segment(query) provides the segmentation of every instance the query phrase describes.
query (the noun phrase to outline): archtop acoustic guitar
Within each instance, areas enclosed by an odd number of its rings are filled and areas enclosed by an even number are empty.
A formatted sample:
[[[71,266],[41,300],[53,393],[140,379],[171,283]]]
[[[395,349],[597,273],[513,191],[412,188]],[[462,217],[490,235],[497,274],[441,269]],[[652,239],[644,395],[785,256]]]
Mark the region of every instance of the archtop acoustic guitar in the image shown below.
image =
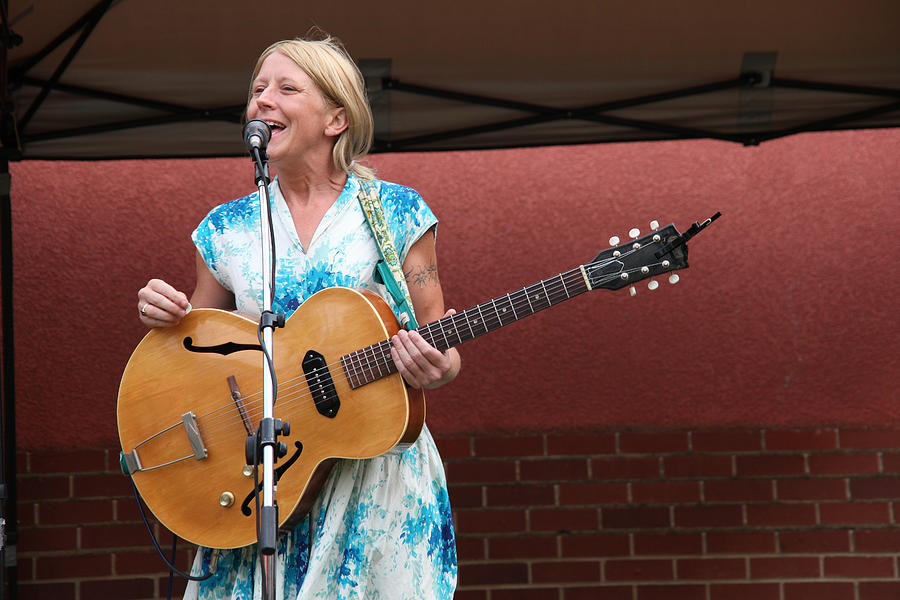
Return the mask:
[[[246,463],[245,440],[255,432],[262,415],[262,361],[256,321],[226,311],[196,308],[176,327],[150,330],[128,361],[120,385],[117,410],[123,469],[131,475],[145,503],[168,529],[194,544],[217,548],[241,547],[257,541],[254,470]],[[422,428],[425,414],[424,393],[407,387],[391,359],[389,339],[399,328],[390,307],[377,294],[330,287],[308,298],[275,335],[274,356],[278,386],[276,416],[290,423],[289,433],[280,436],[288,450],[276,465],[280,526],[289,527],[309,509],[336,458],[364,459],[382,454],[397,446],[414,442]],[[633,231],[633,240],[604,249],[591,262],[420,327],[417,331],[441,352],[594,289],[617,290],[643,280],[688,267],[686,241],[718,217],[718,213],[680,234],[672,224],[641,237]]]

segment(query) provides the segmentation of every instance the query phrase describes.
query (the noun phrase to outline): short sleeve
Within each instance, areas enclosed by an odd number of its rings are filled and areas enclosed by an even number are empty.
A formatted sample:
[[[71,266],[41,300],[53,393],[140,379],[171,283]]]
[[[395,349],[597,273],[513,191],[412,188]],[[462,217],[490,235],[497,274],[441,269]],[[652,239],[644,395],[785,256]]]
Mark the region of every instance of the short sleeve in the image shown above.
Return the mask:
[[[239,255],[235,251],[254,242],[254,233],[258,227],[258,210],[254,194],[216,207],[209,212],[192,233],[191,238],[201,257],[217,281],[230,291],[235,292],[235,283],[232,279],[237,265],[233,264]]]
[[[400,256],[401,264],[405,259],[410,248],[429,230],[436,226],[438,221],[436,216],[418,192],[412,188],[385,182],[379,182],[379,192],[390,231]]]

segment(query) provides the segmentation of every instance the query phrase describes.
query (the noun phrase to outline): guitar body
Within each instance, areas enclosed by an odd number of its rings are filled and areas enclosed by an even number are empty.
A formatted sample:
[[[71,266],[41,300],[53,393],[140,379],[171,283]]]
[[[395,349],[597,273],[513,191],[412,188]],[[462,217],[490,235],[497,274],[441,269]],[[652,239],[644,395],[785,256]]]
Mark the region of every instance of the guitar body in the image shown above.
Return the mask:
[[[245,443],[249,428],[254,434],[263,415],[262,360],[256,322],[233,313],[211,309],[197,309],[189,313],[178,327],[153,330],[141,341],[128,362],[120,385],[117,410],[121,449],[141,466],[130,471],[144,501],[161,523],[182,538],[199,545],[218,548],[242,547],[256,541],[256,509],[253,495],[254,479],[246,468]],[[424,393],[406,387],[401,375],[394,373],[353,389],[343,368],[341,356],[387,339],[399,329],[392,311],[378,295],[341,288],[328,288],[310,297],[274,335],[274,360],[279,390],[274,417],[290,422],[291,434],[278,438],[288,446],[287,455],[276,462],[280,526],[290,526],[309,509],[336,458],[363,459],[381,455],[397,445],[416,441],[424,422]],[[331,416],[317,409],[301,363],[310,350],[322,355],[340,404]],[[243,415],[232,395],[230,376],[240,393]]]

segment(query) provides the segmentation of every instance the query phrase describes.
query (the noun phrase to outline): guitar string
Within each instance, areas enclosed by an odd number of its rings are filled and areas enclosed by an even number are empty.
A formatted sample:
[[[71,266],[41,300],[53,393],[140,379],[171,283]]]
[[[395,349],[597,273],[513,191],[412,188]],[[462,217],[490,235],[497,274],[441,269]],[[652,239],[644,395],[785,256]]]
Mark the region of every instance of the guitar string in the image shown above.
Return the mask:
[[[338,384],[346,380],[355,377],[360,380],[360,373],[364,375],[365,383],[369,383],[369,376],[373,376],[373,380],[381,377],[381,368],[380,364],[384,366],[388,373],[394,372],[390,368],[393,361],[388,362],[390,343],[385,341],[357,351],[344,356],[349,356],[363,352],[370,356],[365,356],[365,365],[361,362],[359,368],[355,367],[348,372],[343,368],[344,376],[338,378]],[[542,308],[549,307],[562,300],[561,296],[558,300],[551,300],[559,294],[559,285],[562,284],[565,295],[569,297],[565,277],[569,275],[570,283],[577,280],[577,270],[573,270],[559,275],[510,293],[507,296],[510,306],[515,311],[516,302],[521,311],[528,302],[530,311],[535,312],[531,306],[528,297],[530,295],[529,288],[536,288],[539,284],[545,292],[544,301],[548,302],[547,306]],[[314,394],[310,391],[292,396],[287,393],[282,399],[279,408],[290,408],[292,404],[304,401]],[[480,305],[446,319],[452,322],[451,335],[455,334],[463,341],[458,331],[459,324],[455,322],[457,317],[466,317],[468,313],[478,309],[479,315],[483,317],[480,307],[487,304]],[[259,411],[253,405],[258,403],[252,400],[251,402],[244,402],[245,412],[248,407],[254,413],[246,412],[248,418],[259,416]],[[208,437],[216,430],[211,428],[211,424],[216,418],[201,419]],[[484,319],[492,327],[504,324],[501,316],[498,312],[494,318]],[[601,268],[614,261],[610,260],[603,262],[599,261],[587,266],[593,270]],[[229,411],[231,423],[225,423],[224,426],[232,426],[236,420],[233,412]],[[447,341],[447,335],[440,322],[435,322]],[[617,272],[613,275],[608,275],[606,281],[611,280],[621,275]],[[290,384],[303,379],[303,377],[299,377],[285,383]],[[322,368],[325,369],[333,368],[337,362]],[[248,396],[245,400],[251,400],[259,393]],[[465,320],[470,329],[472,324],[467,317]],[[219,410],[226,410],[233,407],[226,405]],[[374,372],[377,367],[379,371],[379,376],[375,377]],[[548,290],[546,284],[548,280],[552,291]],[[482,325],[486,328],[486,332],[491,330],[487,325]],[[290,392],[291,386],[283,390]],[[435,328],[430,324],[429,330]],[[371,366],[374,359],[375,367]],[[376,355],[379,351],[381,356]],[[314,401],[312,406],[316,406]],[[525,303],[521,302],[524,298]],[[441,322],[446,321],[442,318]],[[433,333],[429,331],[425,333]]]
[[[387,339],[379,343],[358,351],[364,353],[358,365],[352,360],[345,360],[343,374],[335,376],[335,385],[339,385],[348,380],[367,383],[392,370],[388,362],[390,358],[390,344]],[[301,403],[313,395],[305,384],[305,375],[301,375],[293,379],[285,381],[280,387],[278,406],[282,409],[292,410],[295,404]],[[202,426],[207,438],[222,427],[210,427],[217,422],[225,427],[232,427],[235,421],[233,407],[225,405],[225,409],[229,409],[228,414],[213,418],[198,418],[198,424]],[[253,420],[260,415],[259,392],[249,395],[243,399],[246,415]],[[335,368],[337,362],[327,367]],[[229,421],[221,424],[223,418]],[[300,386],[299,393],[294,391]],[[308,406],[316,406],[314,402]]]
[[[360,380],[362,376],[365,380],[363,384],[371,382],[370,376],[377,380],[382,375],[374,376],[375,368],[381,371],[380,363],[391,374],[390,364],[394,361],[388,362],[390,354],[390,346],[389,341],[385,340],[344,356],[350,356],[362,352],[366,353],[364,365],[361,361],[359,366],[354,366],[348,371],[343,368],[343,376],[338,377],[337,382],[341,383],[354,377]],[[565,277],[569,277],[569,283],[577,282],[580,278],[579,270],[575,269],[540,282],[512,292],[506,295],[510,305],[514,312],[516,307],[524,312],[525,305],[530,304],[528,288],[535,288],[540,284],[545,291],[546,296],[544,300],[548,302],[547,306],[542,308],[549,307],[562,300],[560,292],[560,284],[565,295],[569,296]],[[498,312],[488,318],[484,318],[480,307],[488,305],[484,303],[446,319],[452,323],[451,335],[456,335],[461,338],[458,329],[457,317],[467,317],[467,313],[478,311],[481,317],[487,332],[492,328],[504,325],[502,317]],[[302,392],[292,396],[289,392],[298,385],[296,381],[302,381],[306,376],[302,376],[285,382],[290,386],[282,390],[288,392],[282,398],[278,408],[289,408],[296,403],[305,401],[314,394],[310,391]],[[259,410],[254,405],[259,402],[251,400],[260,394],[258,392],[243,399],[248,418],[259,416]],[[231,427],[238,420],[232,411],[234,407],[230,405],[225,405],[219,409],[215,409],[206,415],[222,411],[227,411],[231,414],[223,415],[230,418],[230,422],[221,425]],[[212,429],[210,425],[221,418],[205,418],[202,416],[198,418],[198,425],[201,421],[208,437],[221,427]],[[609,260],[590,264],[586,267],[591,270],[596,270],[604,267],[615,260]],[[446,334],[440,322],[434,322],[428,329],[427,334],[434,334],[431,329],[439,328],[447,341]],[[610,281],[620,276],[619,272],[613,273],[600,280],[601,286],[605,281]],[[324,370],[333,368],[339,363],[333,363],[321,368]],[[466,324],[471,330],[471,322],[466,318]],[[558,294],[561,297],[557,300],[552,301]],[[307,407],[310,408],[315,407],[315,402]],[[371,367],[374,360],[375,367]],[[546,283],[549,282],[550,290]]]
[[[343,358],[351,357],[344,366],[350,369],[344,368],[346,376],[338,379],[336,383],[342,383],[347,379],[354,379],[368,383],[382,375],[382,369],[388,373],[393,372],[388,361],[390,354],[390,347],[388,339],[344,356]],[[571,274],[568,286],[564,280],[559,283],[542,286],[547,290],[548,302],[547,307],[553,305],[555,297],[559,296],[558,302],[568,295],[567,289],[575,281],[581,278],[580,274]],[[296,387],[296,382],[304,383],[305,375],[286,381],[279,386],[282,392],[279,407],[290,406],[290,400],[304,400],[302,396],[293,396],[282,394]],[[447,318],[453,322],[449,330],[451,335],[461,336],[456,331],[460,330],[460,324],[456,321],[465,321],[467,325],[469,321],[466,313],[475,311],[477,307],[462,312]],[[510,293],[511,302],[516,304],[521,312],[527,302],[527,298],[523,300],[527,287]],[[220,408],[199,416],[198,421],[202,419],[208,430],[210,424],[218,418],[210,416],[215,413],[233,409],[232,405],[225,405]],[[254,398],[259,396],[259,391],[242,398],[245,410],[249,408],[247,412],[248,416],[256,416],[255,412],[251,415],[250,411],[256,411]],[[502,316],[498,314],[482,320],[487,323],[482,325],[487,331],[503,324]],[[436,337],[436,330],[440,329],[447,342],[447,333],[441,325],[436,327],[434,323],[423,327],[423,335]],[[323,372],[334,368],[339,363],[333,363],[310,373],[314,376],[321,370]],[[361,353],[365,353],[358,365],[354,364],[352,356]],[[233,414],[227,414],[226,418],[233,417]],[[377,369],[378,375],[374,374]],[[282,400],[289,400],[283,403]],[[549,279],[559,279],[559,277]]]
[[[539,285],[545,290],[545,298],[541,301],[548,302],[546,306],[542,306],[541,309],[549,307],[563,299],[562,295],[568,296],[568,286],[564,277],[569,276],[569,284],[576,282],[581,278],[577,270],[571,271],[512,292],[506,295],[514,311],[517,306],[523,313],[526,305],[530,305],[529,294],[528,290]],[[344,374],[336,379],[337,383],[342,383],[354,377],[359,378],[362,373],[366,380],[364,384],[369,382],[369,376],[374,374],[375,367],[370,366],[373,360],[382,365],[391,373],[388,362],[390,355],[390,345],[388,339],[355,352],[364,352],[371,355],[366,357],[366,361],[369,366],[361,364],[348,372],[344,369]],[[285,382],[288,386],[282,390],[288,393],[283,395],[279,404],[279,408],[295,409],[293,405],[303,402],[313,395],[311,391],[301,392],[297,394],[291,395],[290,391],[298,386],[297,381],[302,381],[306,376],[302,376]],[[252,401],[245,403],[245,409],[249,418],[256,418],[260,413],[255,401],[251,400],[260,394],[258,392],[243,399]],[[480,308],[488,303],[484,303],[446,319],[452,323],[451,335],[461,335],[453,332],[458,330],[459,325],[456,321],[455,316],[467,316],[466,313],[477,311],[482,315]],[[490,332],[490,328],[504,325],[503,319],[498,312],[488,318],[483,319],[486,332]],[[212,437],[213,433],[222,427],[211,429],[209,425],[217,419],[204,419],[198,418],[198,426],[201,420],[207,437]],[[600,280],[601,285],[620,276],[619,271]],[[231,412],[231,422],[221,425],[231,427],[240,419]],[[299,409],[308,411],[316,406],[315,402],[298,407]],[[607,264],[592,264],[587,267],[592,270],[603,268]],[[221,409],[213,410],[210,414],[222,410],[234,409],[229,405],[224,405]],[[335,367],[339,363],[333,363],[321,368],[323,370]],[[304,415],[298,414],[290,417],[295,423],[297,418]],[[438,328],[443,329],[436,321],[429,329],[435,329],[434,325],[438,324]],[[232,436],[236,438],[245,437],[243,433]],[[465,319],[466,323],[471,327],[469,320]],[[446,337],[446,332],[442,331],[441,333]],[[220,441],[226,441],[223,437]],[[377,356],[380,351],[381,357]],[[532,313],[537,311],[532,309]],[[435,333],[430,331],[426,333]],[[377,367],[380,371],[381,367]]]
[[[290,391],[303,383],[304,375],[284,382],[289,385],[280,392],[279,409],[296,410],[291,416],[291,421],[297,422],[297,418],[304,418],[303,412],[316,407],[315,402],[302,405],[295,409],[294,405],[305,402],[312,394],[307,388],[299,393],[291,395]],[[239,420],[234,414],[234,406],[227,405],[212,412],[230,409],[228,414],[213,419],[198,417],[197,422],[206,438],[213,439],[215,433],[224,428],[232,428]],[[563,273],[554,278],[559,281],[543,287],[549,296],[547,307],[552,306],[551,298],[557,298],[556,303],[569,295],[567,290],[575,282],[582,280],[579,270],[565,274],[570,278],[567,286]],[[390,342],[386,340],[361,350],[368,355],[365,360],[368,364],[380,362],[388,372],[391,372],[387,361],[390,356]],[[365,379],[364,383],[370,383],[370,376],[374,376],[374,367],[361,366],[344,373],[336,378],[336,384],[340,384],[353,377]],[[245,415],[254,420],[261,414],[259,401],[253,399],[261,394],[257,392],[244,398]],[[511,303],[516,303],[522,312],[529,300],[525,297],[529,288],[541,284],[536,284],[507,294]],[[241,432],[232,432],[232,435],[217,437],[215,445],[246,436]],[[490,327],[503,326],[502,316],[498,313],[489,319],[485,319]],[[211,427],[211,422],[220,421],[215,428]],[[458,328],[458,324],[454,322],[453,329]],[[211,442],[206,449],[210,448],[215,444]],[[333,363],[327,367],[335,367],[337,363]],[[221,423],[223,417],[227,422]],[[462,312],[457,316],[464,317]],[[431,329],[436,329],[433,323]]]
[[[396,372],[391,370],[392,360],[388,361],[390,354],[390,342],[386,340],[345,355],[341,359],[364,353],[365,364],[361,358],[359,366],[351,364],[352,368],[348,371],[345,363],[342,376],[338,376],[337,382],[342,383],[355,377],[359,381],[364,380],[363,385],[381,377],[381,364],[389,373]],[[535,312],[529,299],[529,288],[536,288],[539,284],[544,291],[547,306],[543,306],[538,310],[552,306],[563,299],[552,300],[560,291],[560,283],[565,296],[569,297],[568,288],[565,277],[569,277],[569,284],[581,280],[580,269],[574,269],[542,281],[509,293],[505,297],[517,320],[516,307],[523,311],[527,303],[531,315]],[[453,325],[449,332],[463,341],[459,330],[458,317],[464,317],[465,324],[471,331],[473,322],[468,318],[469,313],[473,314],[477,311],[486,333],[497,327],[504,325],[503,318],[496,309],[495,299],[489,302],[494,309],[494,316],[488,311],[489,317],[485,318],[481,307],[488,308],[488,303],[483,303],[467,310],[423,327],[424,332],[433,338],[436,333],[433,329],[438,328],[448,343],[447,333],[443,328],[443,323],[448,321]],[[243,418],[233,412],[235,406],[226,404],[197,418],[199,427],[201,422],[208,438],[223,427],[231,427],[237,422],[243,423]],[[285,408],[306,400],[314,394],[310,391],[293,395],[288,394],[282,398],[279,408]],[[629,255],[633,252],[628,250],[623,257],[606,259],[585,265],[586,270],[596,271]],[[249,408],[254,413],[246,412],[248,418],[259,416],[259,410],[254,406],[258,401],[245,402],[261,394],[258,392],[243,399],[245,410]],[[600,286],[619,277],[622,273],[618,271],[600,278]],[[304,376],[283,382],[290,386],[282,389],[289,392],[301,382]],[[218,427],[211,427],[215,422],[230,417],[230,422],[220,423]],[[321,368],[322,372],[333,368],[339,363],[332,363]],[[315,402],[299,408],[315,408]],[[208,417],[218,412],[226,414],[215,417]],[[374,376],[375,367],[379,370],[379,376]]]

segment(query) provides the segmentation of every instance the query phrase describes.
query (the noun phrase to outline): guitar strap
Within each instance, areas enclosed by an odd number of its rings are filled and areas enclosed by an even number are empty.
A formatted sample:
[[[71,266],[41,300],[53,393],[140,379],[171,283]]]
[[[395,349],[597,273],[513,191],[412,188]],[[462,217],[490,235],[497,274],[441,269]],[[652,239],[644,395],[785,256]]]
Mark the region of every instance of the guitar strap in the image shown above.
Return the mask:
[[[374,276],[375,281],[381,283],[386,286],[399,310],[401,324],[408,329],[415,329],[419,326],[416,321],[407,285],[402,270],[397,252],[385,218],[382,203],[375,185],[372,181],[359,178],[358,181],[360,185],[358,199],[371,229],[382,258],[376,265]]]

